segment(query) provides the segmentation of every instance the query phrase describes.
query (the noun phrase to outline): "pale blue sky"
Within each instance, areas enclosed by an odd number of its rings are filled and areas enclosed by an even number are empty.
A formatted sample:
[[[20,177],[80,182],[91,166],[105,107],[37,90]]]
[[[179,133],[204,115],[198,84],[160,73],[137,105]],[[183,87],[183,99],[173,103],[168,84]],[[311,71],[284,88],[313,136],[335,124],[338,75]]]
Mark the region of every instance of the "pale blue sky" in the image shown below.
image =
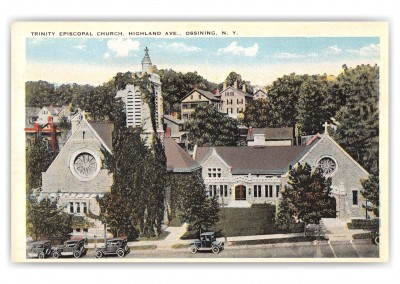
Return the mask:
[[[336,75],[345,62],[350,67],[357,64],[370,64],[379,63],[379,55],[380,49],[379,38],[369,37],[280,37],[258,38],[254,37],[240,38],[204,38],[195,38],[120,38],[116,39],[98,38],[43,38],[31,38],[27,39],[26,57],[27,61],[27,80],[45,80],[58,83],[87,83],[97,85],[106,81],[118,72],[139,71],[141,60],[144,54],[143,49],[147,46],[150,50],[150,54],[153,64],[161,68],[170,68],[181,72],[196,71],[206,78],[217,83],[222,81],[230,71],[235,71],[241,74],[243,78],[259,85],[266,85],[284,74],[293,72],[300,73],[318,74],[326,73]]]

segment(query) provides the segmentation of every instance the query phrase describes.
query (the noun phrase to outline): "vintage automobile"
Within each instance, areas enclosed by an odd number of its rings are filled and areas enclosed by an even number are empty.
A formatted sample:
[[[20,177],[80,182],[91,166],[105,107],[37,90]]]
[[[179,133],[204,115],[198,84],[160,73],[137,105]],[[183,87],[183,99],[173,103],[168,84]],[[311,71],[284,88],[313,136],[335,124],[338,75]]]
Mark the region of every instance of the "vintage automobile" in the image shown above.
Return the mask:
[[[45,240],[47,241],[40,241],[32,242],[27,245],[26,253],[27,257],[32,258],[36,258],[43,259],[50,256],[52,252],[51,245],[50,241]]]
[[[214,253],[216,254],[220,252],[220,251],[224,249],[224,243],[216,240],[214,232],[205,232],[200,235],[200,239],[196,240],[192,243],[190,245],[190,252],[194,254],[198,252],[196,251],[203,250],[210,250]]]
[[[96,247],[94,251],[94,255],[96,258],[100,258],[104,256],[112,255],[116,255],[119,257],[123,257],[129,253],[130,249],[127,243],[127,238],[118,237],[120,238],[116,238],[108,239],[106,241],[106,245],[102,247]]]
[[[373,232],[372,237],[371,239],[374,244],[379,245],[379,241],[380,233],[378,232]]]
[[[72,239],[67,241],[66,241],[60,246],[56,246],[52,248],[53,252],[52,253],[53,258],[58,258],[61,256],[74,256],[75,258],[79,258],[84,255],[86,254],[87,250],[85,246],[85,240],[83,239]]]

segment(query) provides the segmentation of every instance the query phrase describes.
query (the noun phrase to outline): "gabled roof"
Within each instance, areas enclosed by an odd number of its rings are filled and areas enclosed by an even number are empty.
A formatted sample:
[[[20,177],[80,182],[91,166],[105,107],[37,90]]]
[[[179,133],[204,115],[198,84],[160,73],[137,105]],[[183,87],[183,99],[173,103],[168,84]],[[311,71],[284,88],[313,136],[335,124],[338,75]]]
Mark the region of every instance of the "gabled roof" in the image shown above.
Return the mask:
[[[283,127],[281,128],[249,128],[248,134],[247,136],[247,140],[250,141],[254,140],[254,134],[264,134],[267,141],[268,140],[292,140],[293,138],[293,128],[289,127]]]
[[[165,153],[167,161],[167,170],[173,172],[191,172],[201,168],[199,164],[194,160],[193,160],[189,154],[176,143],[173,139],[169,137],[165,137],[164,139]]]
[[[113,123],[110,122],[88,121],[89,124],[101,139],[112,152],[112,134],[114,127]]]
[[[168,115],[164,114],[164,120],[166,119],[178,125],[180,125],[184,123],[184,121],[180,119],[175,118],[171,115]]]
[[[232,169],[232,174],[284,174],[289,170],[289,166],[296,164],[299,159],[305,154],[310,147],[308,146],[281,146],[257,147],[219,146],[221,147],[198,147],[195,157],[199,164],[204,163],[211,154],[213,149]]]
[[[247,93],[242,91],[242,90],[234,88],[233,86],[228,86],[228,87],[220,92],[220,94],[228,90],[229,89],[231,89],[239,93],[240,94],[244,95],[246,97],[253,98],[253,96]]]
[[[197,91],[199,93],[208,99],[212,101],[218,101],[219,103],[220,99],[217,97],[220,95],[215,95],[212,93],[208,91],[200,89],[194,88],[196,89],[191,90],[187,95],[183,97],[181,101],[182,101],[192,94],[192,93]]]
[[[258,90],[253,94],[256,95],[258,93],[268,94],[263,90],[260,89]]]

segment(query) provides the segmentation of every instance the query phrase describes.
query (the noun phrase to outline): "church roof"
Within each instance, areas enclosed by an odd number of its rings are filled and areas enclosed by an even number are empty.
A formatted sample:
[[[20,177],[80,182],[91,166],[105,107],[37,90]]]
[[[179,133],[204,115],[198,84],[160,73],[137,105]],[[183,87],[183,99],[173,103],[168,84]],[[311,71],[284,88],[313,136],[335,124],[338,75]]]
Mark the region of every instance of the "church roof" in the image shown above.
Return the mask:
[[[90,121],[89,123],[90,125],[93,129],[99,136],[104,142],[111,151],[112,149],[112,134],[114,127],[113,123],[109,122]]]
[[[169,137],[165,137],[164,139],[165,153],[167,161],[167,170],[173,172],[191,172],[195,170],[200,169],[200,165],[196,161],[192,159],[190,155],[176,143],[173,139]]]
[[[280,146],[258,147],[218,146],[220,147],[198,147],[195,156],[196,160],[201,164],[212,154],[213,150],[232,168],[232,174],[284,174],[289,170],[289,166],[294,164],[312,147],[308,146]]]
[[[248,142],[254,140],[254,134],[265,134],[266,141],[267,140],[292,140],[293,138],[293,128],[289,127],[284,127],[280,128],[249,128],[247,138]]]

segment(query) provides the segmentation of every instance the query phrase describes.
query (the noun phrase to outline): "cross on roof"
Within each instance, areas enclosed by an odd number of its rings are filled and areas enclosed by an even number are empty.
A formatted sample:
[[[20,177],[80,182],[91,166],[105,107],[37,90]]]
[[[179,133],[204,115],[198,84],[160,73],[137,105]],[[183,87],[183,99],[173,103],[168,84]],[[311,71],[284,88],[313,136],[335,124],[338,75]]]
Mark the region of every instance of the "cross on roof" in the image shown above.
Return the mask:
[[[326,121],[323,125],[325,128],[325,134],[328,134],[329,136],[328,130],[328,126],[330,126]]]
[[[146,55],[148,55],[148,52],[149,50],[147,46],[145,48]]]

